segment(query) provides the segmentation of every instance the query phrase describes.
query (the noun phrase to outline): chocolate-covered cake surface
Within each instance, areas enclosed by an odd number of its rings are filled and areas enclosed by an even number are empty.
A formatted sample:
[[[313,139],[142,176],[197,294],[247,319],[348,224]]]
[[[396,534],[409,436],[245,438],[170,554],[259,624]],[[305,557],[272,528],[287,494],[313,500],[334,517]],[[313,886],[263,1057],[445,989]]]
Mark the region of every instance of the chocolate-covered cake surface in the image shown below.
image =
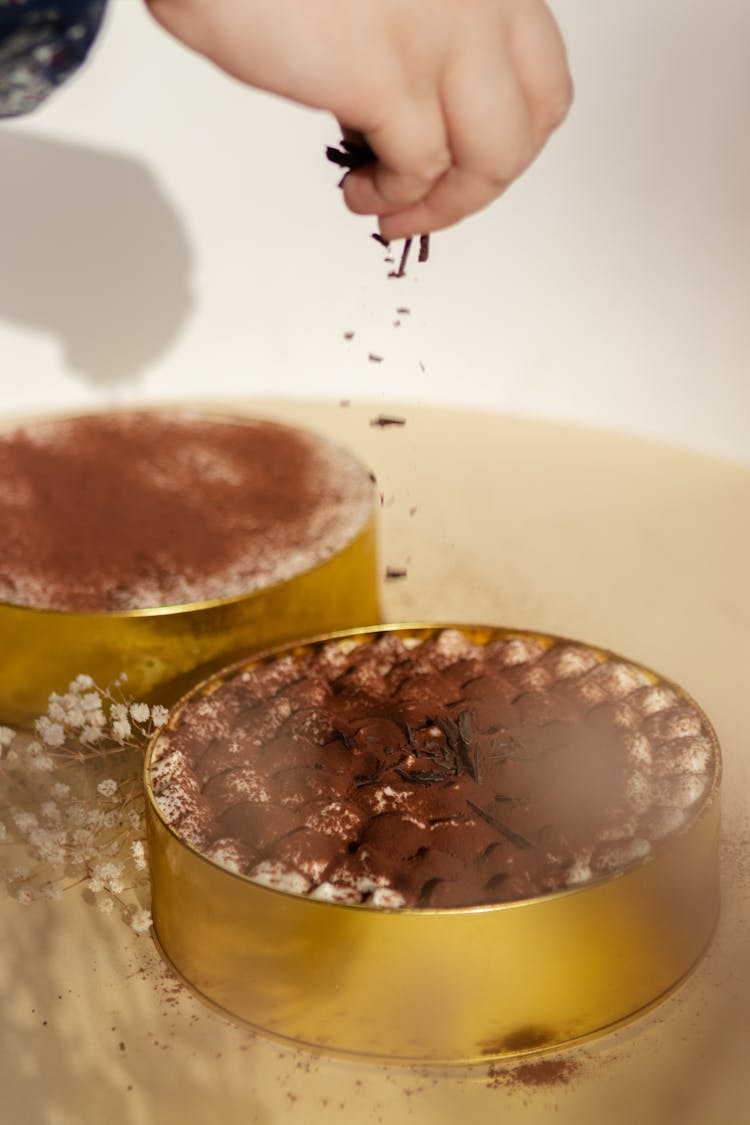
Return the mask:
[[[518,900],[582,884],[646,858],[658,842],[681,829],[708,791],[717,765],[712,734],[700,711],[690,701],[637,666],[582,645],[517,635],[477,644],[466,630],[447,629],[422,635],[385,632],[360,642],[335,640],[251,665],[183,706],[174,725],[159,736],[152,758],[151,779],[160,813],[184,840],[220,864],[270,886],[324,900],[387,907],[450,908]]]
[[[0,557],[0,601],[39,608],[87,612],[166,606],[242,595],[294,577],[341,550],[365,524],[371,503],[372,483],[365,469],[345,451],[310,433],[269,422],[202,417],[173,411],[111,413],[35,423],[0,437],[0,523],[4,532]]]

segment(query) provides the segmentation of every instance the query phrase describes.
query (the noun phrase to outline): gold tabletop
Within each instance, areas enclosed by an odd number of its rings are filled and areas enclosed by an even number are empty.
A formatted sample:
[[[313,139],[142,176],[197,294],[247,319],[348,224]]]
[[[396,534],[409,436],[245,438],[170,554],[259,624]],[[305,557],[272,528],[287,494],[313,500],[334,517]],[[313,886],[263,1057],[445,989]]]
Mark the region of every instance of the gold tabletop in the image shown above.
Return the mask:
[[[484,414],[404,406],[388,412],[406,419],[405,426],[372,426],[379,406],[265,402],[231,407],[307,425],[344,442],[373,467],[382,493],[382,567],[408,573],[383,582],[387,618],[485,621],[578,637],[656,668],[685,687],[705,709],[717,730],[724,757],[723,903],[717,936],[697,971],[665,1003],[628,1027],[571,1051],[520,1065],[436,1070],[386,1067],[329,1059],[287,1049],[231,1024],[198,1002],[170,977],[147,937],[136,938],[117,918],[101,916],[74,891],[61,902],[24,907],[0,898],[0,1119],[10,1125],[184,1125],[208,1121],[231,1125],[336,1122],[454,1122],[595,1125],[698,1125],[744,1118],[750,1087],[746,1055],[750,1032],[750,819],[746,813],[750,759],[744,709],[750,663],[745,635],[750,619],[750,469],[684,451],[598,432]]]

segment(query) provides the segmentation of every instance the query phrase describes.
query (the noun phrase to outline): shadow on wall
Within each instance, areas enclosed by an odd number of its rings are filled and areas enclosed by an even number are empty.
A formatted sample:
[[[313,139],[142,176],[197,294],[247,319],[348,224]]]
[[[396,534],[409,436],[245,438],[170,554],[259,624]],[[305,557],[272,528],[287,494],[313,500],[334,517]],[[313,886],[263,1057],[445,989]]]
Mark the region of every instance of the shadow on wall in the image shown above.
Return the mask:
[[[111,386],[131,380],[166,349],[184,324],[193,301],[190,289],[191,250],[182,224],[151,171],[141,162],[129,156],[0,128],[0,319],[58,337],[64,351],[64,364],[73,374],[96,386]]]

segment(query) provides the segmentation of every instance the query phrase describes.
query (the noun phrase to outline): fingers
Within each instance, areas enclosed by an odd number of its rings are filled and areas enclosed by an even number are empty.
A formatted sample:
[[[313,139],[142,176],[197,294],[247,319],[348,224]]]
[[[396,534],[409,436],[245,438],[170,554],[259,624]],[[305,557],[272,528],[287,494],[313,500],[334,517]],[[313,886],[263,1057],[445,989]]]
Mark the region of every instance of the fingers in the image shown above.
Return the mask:
[[[508,186],[528,165],[538,150],[528,104],[513,68],[502,56],[499,63],[497,44],[477,44],[467,60],[463,55],[443,78],[444,118],[450,146],[451,165],[420,199],[399,210],[392,208],[378,212],[382,236],[389,240],[434,231],[451,225],[486,206],[504,192]]]
[[[536,19],[517,21],[511,27],[508,44],[509,56],[528,104],[537,145],[541,148],[553,130],[565,120],[573,100],[573,85],[568,65],[565,45],[556,23],[544,5],[540,5]]]
[[[451,156],[442,112],[436,98],[431,102],[405,102],[389,112],[387,124],[366,131],[366,140],[377,156],[377,162],[350,173],[345,179],[343,186],[345,201],[352,211],[362,214],[383,214],[408,208],[426,197],[451,165]]]
[[[490,35],[484,26],[481,34],[468,34],[439,77],[439,102],[430,107],[429,126],[423,126],[424,105],[409,106],[409,115],[388,115],[384,127],[366,136],[379,162],[348,176],[344,186],[345,200],[352,211],[377,215],[382,236],[389,240],[435,231],[453,224],[484,207],[500,196],[536,157],[554,129],[564,120],[572,100],[572,86],[563,42],[555,22],[545,5],[529,0],[517,20]],[[393,135],[387,126],[398,119]]]

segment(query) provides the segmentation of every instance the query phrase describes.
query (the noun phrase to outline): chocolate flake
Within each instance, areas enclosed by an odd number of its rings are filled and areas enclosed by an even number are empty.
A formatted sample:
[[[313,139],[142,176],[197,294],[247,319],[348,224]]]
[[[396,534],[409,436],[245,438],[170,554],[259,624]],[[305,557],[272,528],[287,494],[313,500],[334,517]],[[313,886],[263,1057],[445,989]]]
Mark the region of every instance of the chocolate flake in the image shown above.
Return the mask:
[[[407,568],[402,568],[386,567],[385,576],[388,581],[402,579],[407,577]]]
[[[390,270],[389,277],[400,278],[404,277],[406,272],[406,265],[413,239],[410,237],[405,240],[400,261],[397,270],[391,271]]]
[[[429,785],[435,782],[441,782],[445,780],[445,775],[443,772],[423,770],[408,770],[402,767],[395,767],[395,771],[404,780],[408,782],[420,785]]]
[[[383,356],[370,352],[368,355],[368,361],[375,363],[379,363],[383,362]]]
[[[370,420],[370,426],[375,427],[383,428],[404,426],[406,423],[406,419],[401,417],[384,415],[381,414]]]
[[[533,846],[528,839],[512,829],[491,813],[481,807],[470,800],[467,799],[467,804],[488,823],[499,830],[510,842],[521,848],[530,848]]]
[[[357,141],[343,139],[340,143],[340,147],[326,146],[326,158],[334,164],[350,171],[359,168],[376,161],[376,155],[363,137],[362,139]]]
[[[429,234],[420,235],[418,261],[421,262],[425,262],[429,259],[430,245],[430,238]]]

